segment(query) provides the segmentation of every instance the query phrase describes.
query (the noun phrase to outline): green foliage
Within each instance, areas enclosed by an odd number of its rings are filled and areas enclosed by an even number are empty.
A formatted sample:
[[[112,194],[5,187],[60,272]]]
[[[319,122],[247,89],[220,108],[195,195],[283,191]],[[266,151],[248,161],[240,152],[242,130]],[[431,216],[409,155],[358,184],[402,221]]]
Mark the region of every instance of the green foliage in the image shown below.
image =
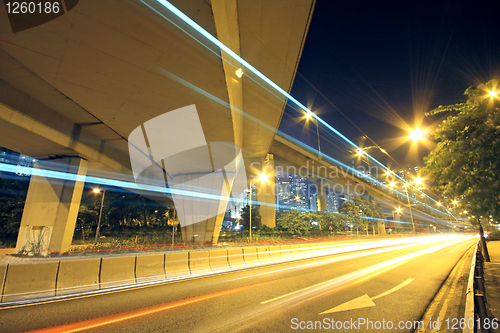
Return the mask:
[[[493,80],[476,88],[471,87],[466,90],[467,102],[440,107],[429,112],[428,115],[452,111],[459,112],[449,116],[442,122],[433,135],[438,144],[425,160],[426,165],[425,172],[432,177],[440,191],[453,198],[464,198],[468,204],[463,206],[474,215],[484,215],[488,214],[500,219],[500,158],[500,115],[499,108],[500,104],[498,98],[490,98],[489,92],[496,89],[499,81]]]
[[[344,214],[353,222],[359,227],[366,230],[367,235],[371,226],[372,230],[377,220],[363,218],[363,217],[378,218],[383,218],[383,212],[381,208],[377,205],[373,199],[369,197],[365,199],[361,197],[355,197],[353,201],[346,201],[340,206],[339,211]]]
[[[301,236],[309,234],[312,226],[308,218],[309,217],[307,213],[301,213],[295,209],[290,211],[281,211],[277,213],[276,220],[276,226],[279,230],[288,232],[289,234],[294,235]]]
[[[488,239],[489,241],[493,241],[500,240],[500,230],[495,230],[497,231],[494,231],[490,233],[489,232]]]
[[[29,177],[22,177],[0,172],[0,239],[4,242],[6,246],[12,246],[16,242],[25,202],[27,192],[29,184]]]
[[[242,226],[244,230],[249,230],[250,226],[250,207],[251,206],[247,205],[246,206],[242,208],[240,212],[241,216],[240,223]],[[260,206],[258,205],[252,205],[252,227],[256,227],[260,225],[261,224],[261,220],[260,211],[259,213]]]
[[[154,201],[140,195],[130,192],[122,190],[108,189],[105,195],[101,221],[101,233],[105,233],[109,231],[130,229],[164,227],[168,226],[168,220],[173,217],[173,209],[162,206]],[[98,194],[93,193],[91,189],[87,188],[82,195],[82,199],[76,227],[77,235],[81,236],[81,231],[88,231],[95,233],[96,226],[100,209],[102,192]]]

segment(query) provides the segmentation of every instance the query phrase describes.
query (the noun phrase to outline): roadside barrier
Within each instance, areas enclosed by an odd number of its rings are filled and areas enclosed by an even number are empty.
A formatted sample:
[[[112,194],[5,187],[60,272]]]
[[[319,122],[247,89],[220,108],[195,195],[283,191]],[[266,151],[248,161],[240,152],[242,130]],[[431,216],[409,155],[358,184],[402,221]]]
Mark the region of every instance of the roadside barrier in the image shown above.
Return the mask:
[[[27,263],[13,263],[5,265],[0,265],[0,304],[26,302],[44,298],[61,297],[87,292],[96,292],[113,288],[124,288],[142,283],[155,283],[196,274],[221,271],[258,265],[276,263],[282,260],[292,260],[301,253],[324,249],[333,243],[317,243],[262,246],[258,247],[254,246],[203,251],[174,252],[109,256],[98,258],[82,259],[76,260],[68,258],[52,259]]]
[[[466,325],[462,332],[465,333],[472,333],[476,332],[487,333],[493,332],[491,329],[491,325],[487,328],[482,325],[478,328],[476,323],[485,323],[489,318],[486,307],[486,297],[485,292],[483,259],[480,242],[482,241],[478,240],[473,256],[469,276],[467,288],[465,310],[464,317]]]
[[[136,278],[137,282],[141,282],[151,280],[160,280],[166,278],[165,267],[165,254],[162,253],[160,254],[137,255],[136,260]]]

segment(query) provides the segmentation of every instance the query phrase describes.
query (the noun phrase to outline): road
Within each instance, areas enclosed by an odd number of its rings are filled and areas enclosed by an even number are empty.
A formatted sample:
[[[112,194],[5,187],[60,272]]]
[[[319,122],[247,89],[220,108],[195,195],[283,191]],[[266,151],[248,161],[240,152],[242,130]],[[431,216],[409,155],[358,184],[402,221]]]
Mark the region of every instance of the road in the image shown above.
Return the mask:
[[[445,239],[441,237],[426,243],[421,242],[325,256],[213,275],[129,290],[35,305],[0,309],[0,332],[15,332],[46,328],[45,332],[283,332],[317,329],[351,332],[387,331],[394,332],[412,332],[413,323],[420,320],[427,306],[461,256],[476,242],[476,238]]]

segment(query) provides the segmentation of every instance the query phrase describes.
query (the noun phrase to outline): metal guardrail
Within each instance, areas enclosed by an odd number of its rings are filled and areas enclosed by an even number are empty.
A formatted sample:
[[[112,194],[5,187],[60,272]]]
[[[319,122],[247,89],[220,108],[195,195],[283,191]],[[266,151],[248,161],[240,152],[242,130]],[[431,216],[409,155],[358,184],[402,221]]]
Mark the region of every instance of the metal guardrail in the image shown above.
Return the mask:
[[[465,333],[489,333],[493,332],[490,324],[488,328],[483,327],[487,319],[489,320],[486,307],[486,297],[485,292],[483,258],[481,251],[481,243],[479,239],[474,250],[468,282],[466,296],[466,303],[464,316],[465,322],[465,327],[462,332]]]

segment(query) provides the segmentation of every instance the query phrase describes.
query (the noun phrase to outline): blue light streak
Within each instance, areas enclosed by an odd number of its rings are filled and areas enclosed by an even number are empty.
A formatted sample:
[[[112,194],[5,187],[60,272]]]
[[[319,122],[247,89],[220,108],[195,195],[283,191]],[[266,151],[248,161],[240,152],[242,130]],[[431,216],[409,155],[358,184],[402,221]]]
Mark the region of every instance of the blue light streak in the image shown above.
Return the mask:
[[[316,121],[320,123],[354,148],[358,150],[361,148],[355,144],[330,125],[313,113],[305,106],[288,93],[281,88],[276,84],[238,55],[182,12],[166,0],[155,0],[160,4],[190,26],[207,39],[245,67],[258,77],[295,104],[303,111],[310,114]],[[368,159],[372,161],[384,170],[389,170],[387,167],[367,153],[365,153]],[[391,171],[392,174],[410,187],[421,193],[417,188],[395,173]],[[389,186],[363,174],[363,178],[369,179],[386,188]],[[398,191],[395,191],[398,193],[409,198],[409,200],[417,203],[424,204],[418,200],[408,196]],[[152,9],[160,15],[168,20],[167,18],[149,5],[144,0],[140,1]],[[429,208],[441,214],[448,215],[440,210],[428,205]],[[438,202],[424,193],[424,196],[436,203]],[[199,42],[196,38],[186,32],[191,37]],[[186,31],[175,25],[184,32]],[[344,165],[338,161],[334,162]]]

